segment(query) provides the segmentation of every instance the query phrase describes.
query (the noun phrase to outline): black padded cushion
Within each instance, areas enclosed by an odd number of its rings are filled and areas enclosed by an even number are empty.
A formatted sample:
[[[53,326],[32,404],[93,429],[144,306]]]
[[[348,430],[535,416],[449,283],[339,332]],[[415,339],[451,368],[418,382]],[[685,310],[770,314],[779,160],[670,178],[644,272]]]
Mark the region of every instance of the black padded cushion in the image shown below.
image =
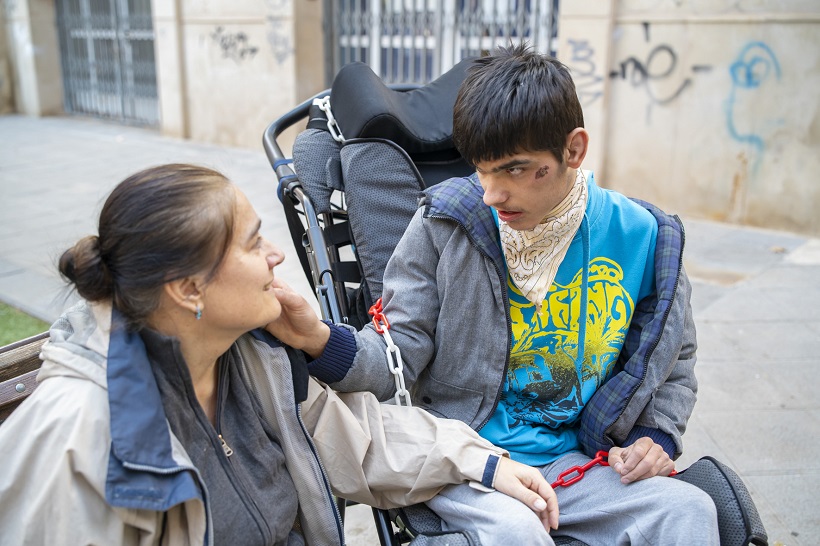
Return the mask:
[[[434,81],[422,87],[408,91],[391,90],[365,63],[355,62],[344,65],[337,74],[331,88],[331,108],[345,139],[360,138],[381,138],[393,141],[413,157],[429,155],[434,156],[438,152],[454,150],[452,139],[452,126],[453,108],[459,87],[474,59],[467,57]]]

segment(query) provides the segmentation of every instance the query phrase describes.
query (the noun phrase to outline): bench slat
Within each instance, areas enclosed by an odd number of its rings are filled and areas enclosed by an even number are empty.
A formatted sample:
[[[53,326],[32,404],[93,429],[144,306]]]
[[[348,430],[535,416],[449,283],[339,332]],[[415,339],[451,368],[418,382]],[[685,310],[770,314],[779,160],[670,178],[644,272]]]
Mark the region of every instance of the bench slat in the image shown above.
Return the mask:
[[[32,393],[37,386],[37,382],[36,377],[40,370],[33,370],[22,375],[0,383],[0,423],[5,420],[12,411],[26,398]]]
[[[36,377],[42,364],[39,355],[42,345],[47,341],[49,334],[45,332],[0,348],[0,425],[19,404],[34,391],[37,386]]]
[[[41,364],[39,357],[40,350],[42,346],[48,338],[48,332],[43,333],[0,348],[0,382],[4,382],[31,371],[39,368]]]

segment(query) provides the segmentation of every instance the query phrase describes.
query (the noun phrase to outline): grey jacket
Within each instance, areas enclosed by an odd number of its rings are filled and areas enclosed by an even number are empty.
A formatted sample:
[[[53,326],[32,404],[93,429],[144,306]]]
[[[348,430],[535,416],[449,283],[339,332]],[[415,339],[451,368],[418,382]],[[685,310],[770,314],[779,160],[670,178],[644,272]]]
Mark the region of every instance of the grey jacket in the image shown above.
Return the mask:
[[[504,263],[491,210],[482,202],[482,189],[474,176],[444,182],[427,190],[424,199],[387,266],[384,278],[384,313],[391,325],[391,337],[402,353],[405,381],[415,404],[438,416],[462,420],[478,431],[487,423],[499,400],[509,360],[511,332]],[[655,263],[657,293],[639,303],[613,376],[598,389],[582,412],[578,439],[588,455],[615,445],[626,446],[643,436],[650,436],[675,458],[682,452],[681,438],[695,402],[697,385],[694,375],[696,341],[690,303],[690,285],[682,267],[683,231],[680,221],[643,202],[659,223]],[[371,324],[355,335],[358,350],[351,367],[334,388],[342,391],[369,389],[384,401],[395,393],[395,383],[387,368],[384,341]]]

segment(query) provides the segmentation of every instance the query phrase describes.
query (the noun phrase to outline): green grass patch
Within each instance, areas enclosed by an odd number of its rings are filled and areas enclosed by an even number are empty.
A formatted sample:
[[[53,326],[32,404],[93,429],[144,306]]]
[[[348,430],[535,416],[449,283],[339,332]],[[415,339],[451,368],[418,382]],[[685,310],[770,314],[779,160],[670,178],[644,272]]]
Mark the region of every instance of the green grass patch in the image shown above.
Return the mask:
[[[50,325],[15,308],[0,302],[0,346],[2,346],[47,331]]]

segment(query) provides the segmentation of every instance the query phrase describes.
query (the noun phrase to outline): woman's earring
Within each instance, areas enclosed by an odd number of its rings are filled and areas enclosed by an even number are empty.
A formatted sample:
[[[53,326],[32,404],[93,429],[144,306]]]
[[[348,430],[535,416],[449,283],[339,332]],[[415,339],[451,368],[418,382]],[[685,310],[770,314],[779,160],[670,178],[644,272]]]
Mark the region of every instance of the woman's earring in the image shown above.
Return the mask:
[[[202,310],[199,305],[197,303],[195,315],[196,320],[200,320],[202,317]]]

